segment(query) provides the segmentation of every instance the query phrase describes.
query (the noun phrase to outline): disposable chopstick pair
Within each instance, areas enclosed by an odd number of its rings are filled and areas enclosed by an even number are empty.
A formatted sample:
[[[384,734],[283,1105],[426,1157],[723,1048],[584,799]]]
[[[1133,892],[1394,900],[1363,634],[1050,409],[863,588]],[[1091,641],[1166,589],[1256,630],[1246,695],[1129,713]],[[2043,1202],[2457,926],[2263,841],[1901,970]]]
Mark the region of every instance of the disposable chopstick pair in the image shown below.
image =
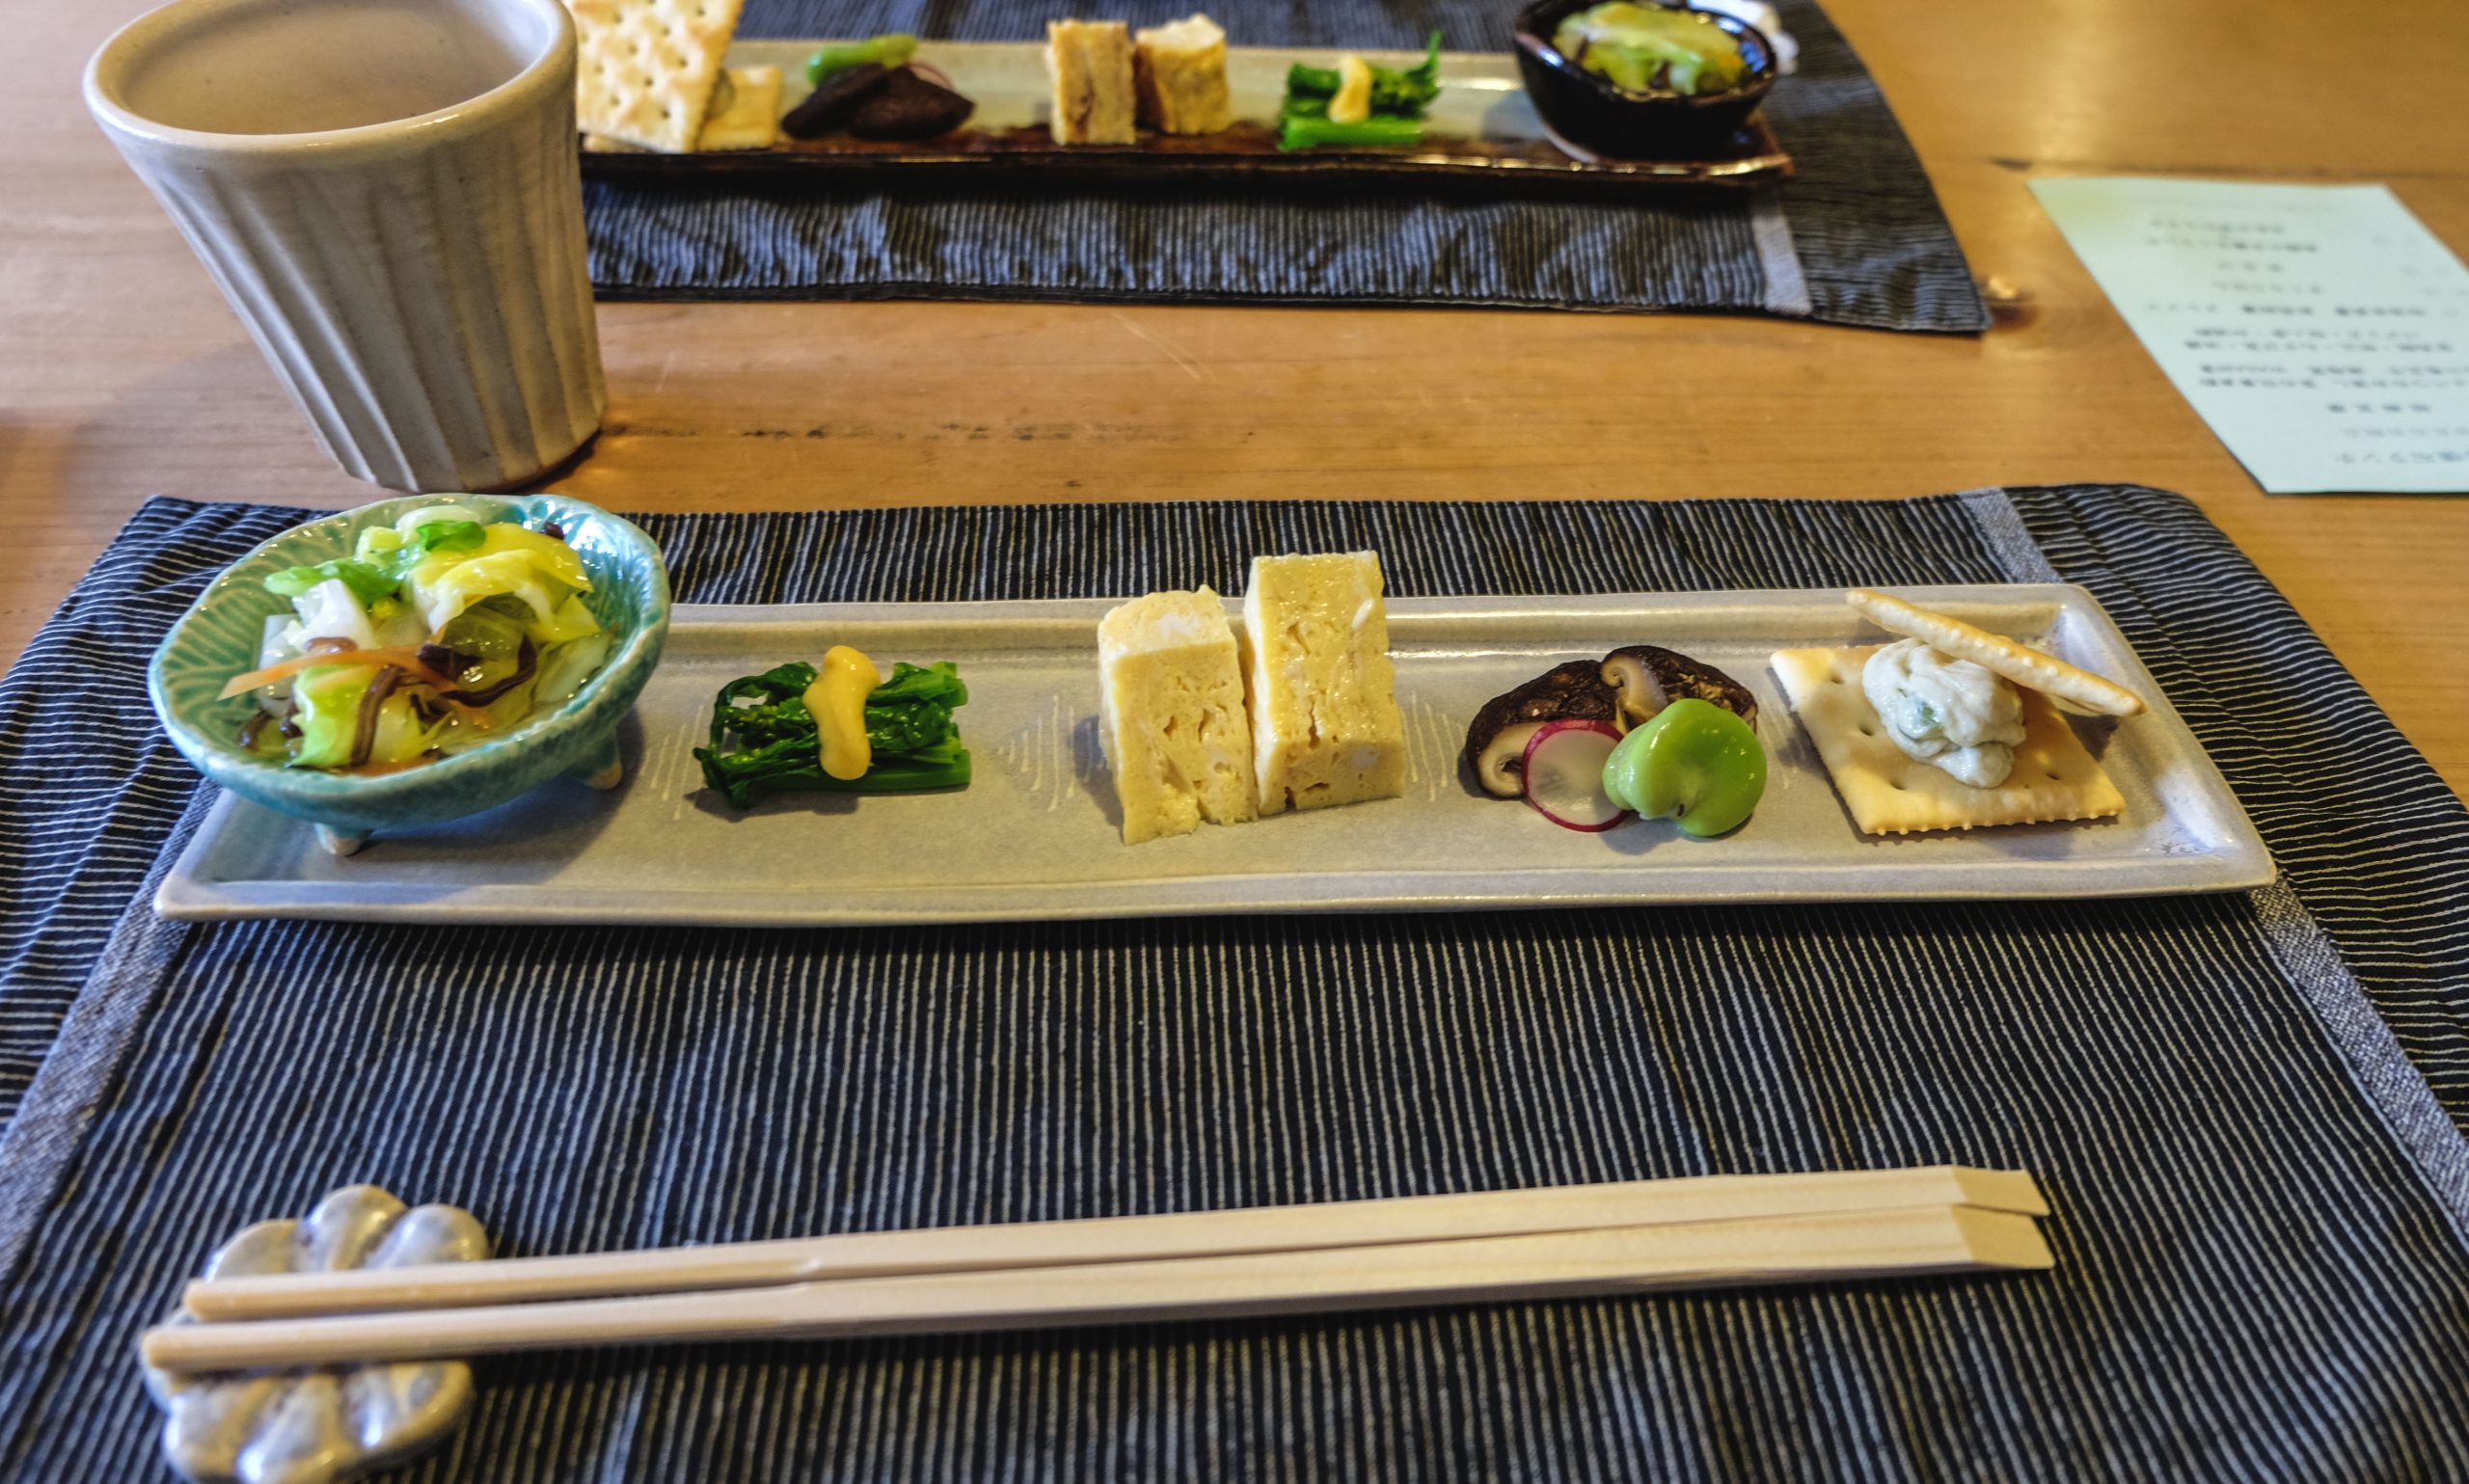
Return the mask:
[[[2048,1209],[2028,1174],[1931,1166],[1913,1170],[1707,1177],[1171,1215],[947,1228],[430,1267],[206,1281],[190,1285],[188,1308],[206,1322],[152,1330],[144,1341],[148,1363],[168,1369],[204,1370],[685,1340],[843,1336],[1090,1325],[2046,1267],[2052,1261],[2033,1221]]]
[[[836,1280],[1207,1256],[1952,1204],[2040,1217],[2048,1209],[2030,1174],[1947,1165],[1905,1169],[1690,1177],[1156,1215],[929,1228],[631,1252],[200,1281],[187,1285],[184,1307],[199,1319],[212,1321],[722,1289]]]

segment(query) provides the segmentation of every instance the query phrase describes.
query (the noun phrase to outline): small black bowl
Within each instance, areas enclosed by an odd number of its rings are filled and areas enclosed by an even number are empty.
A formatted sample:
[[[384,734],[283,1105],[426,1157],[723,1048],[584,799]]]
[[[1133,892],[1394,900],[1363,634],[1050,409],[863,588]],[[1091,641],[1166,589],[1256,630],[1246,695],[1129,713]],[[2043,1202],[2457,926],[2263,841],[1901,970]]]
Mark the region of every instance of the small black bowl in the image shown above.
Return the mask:
[[[1542,120],[1565,141],[1609,156],[1635,158],[1696,156],[1721,152],[1731,146],[1778,75],[1775,52],[1770,40],[1752,26],[1727,14],[1683,7],[1736,37],[1750,74],[1746,86],[1724,93],[1696,96],[1630,94],[1554,49],[1550,40],[1564,17],[1590,7],[1594,0],[1536,0],[1519,12],[1514,22],[1516,53],[1527,92]]]

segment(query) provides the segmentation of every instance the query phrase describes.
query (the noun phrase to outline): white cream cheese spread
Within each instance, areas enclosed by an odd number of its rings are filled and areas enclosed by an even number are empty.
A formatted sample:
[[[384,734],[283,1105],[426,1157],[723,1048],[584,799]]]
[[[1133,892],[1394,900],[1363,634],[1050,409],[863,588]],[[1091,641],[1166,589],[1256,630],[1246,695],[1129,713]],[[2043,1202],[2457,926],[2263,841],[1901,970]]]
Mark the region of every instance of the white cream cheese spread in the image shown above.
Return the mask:
[[[1991,789],[2004,782],[2013,766],[2013,748],[2025,739],[2021,694],[2014,685],[1983,666],[1947,656],[1917,639],[1907,638],[1877,651],[1866,663],[1862,677],[1863,690],[1894,743],[1908,756],[1936,767],[1967,785]]]

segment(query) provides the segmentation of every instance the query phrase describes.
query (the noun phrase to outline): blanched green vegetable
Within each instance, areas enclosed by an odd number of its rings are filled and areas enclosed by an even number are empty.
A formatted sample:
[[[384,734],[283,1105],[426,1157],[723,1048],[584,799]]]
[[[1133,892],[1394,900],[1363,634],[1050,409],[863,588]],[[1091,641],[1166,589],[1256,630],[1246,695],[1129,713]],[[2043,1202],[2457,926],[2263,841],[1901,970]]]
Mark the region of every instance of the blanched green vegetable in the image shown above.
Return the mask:
[[[967,688],[948,661],[925,667],[897,662],[889,679],[867,694],[865,721],[874,763],[861,777],[843,782],[822,771],[819,730],[802,698],[818,675],[812,664],[794,661],[728,683],[716,696],[708,747],[694,749],[708,786],[727,796],[733,807],[746,808],[764,793],[775,791],[898,792],[966,786],[971,763],[951,714],[967,700]]]
[[[1439,94],[1438,73],[1441,33],[1436,30],[1429,36],[1425,59],[1412,68],[1398,69],[1371,67],[1370,107],[1374,117],[1419,119]],[[1286,93],[1289,111],[1298,100],[1327,100],[1338,93],[1342,81],[1337,68],[1317,68],[1298,64],[1289,68]]]
[[[1281,150],[1293,150],[1328,147],[1407,148],[1421,142],[1424,114],[1440,91],[1438,76],[1441,32],[1431,33],[1424,61],[1408,69],[1370,67],[1369,118],[1342,121],[1330,119],[1331,104],[1343,87],[1343,69],[1294,66],[1289,69],[1286,96],[1279,115]]]
[[[1409,148],[1422,142],[1423,126],[1419,120],[1375,117],[1354,123],[1336,123],[1325,117],[1289,113],[1281,118],[1280,148],[1289,150],[1328,147],[1383,148]]]
[[[904,66],[911,59],[919,44],[917,37],[905,34],[886,34],[857,42],[823,47],[810,57],[806,67],[809,83],[818,84],[833,73],[870,63],[889,69]]]

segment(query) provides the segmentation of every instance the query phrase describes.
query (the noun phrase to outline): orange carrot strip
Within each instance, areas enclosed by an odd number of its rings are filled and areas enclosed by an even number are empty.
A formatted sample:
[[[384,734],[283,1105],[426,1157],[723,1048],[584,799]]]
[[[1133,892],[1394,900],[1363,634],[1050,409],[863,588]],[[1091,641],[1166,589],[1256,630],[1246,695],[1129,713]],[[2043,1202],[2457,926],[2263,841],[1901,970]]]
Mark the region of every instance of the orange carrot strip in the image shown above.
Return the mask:
[[[421,661],[416,650],[390,648],[364,650],[356,648],[303,656],[233,677],[220,691],[217,699],[229,699],[291,677],[313,667],[343,664],[377,664],[398,669],[437,693],[436,697],[475,730],[493,730],[497,722],[484,711],[445,693],[461,688]]]
[[[219,692],[218,699],[229,699],[289,678],[307,669],[333,664],[378,663],[403,670],[425,685],[442,691],[459,688],[455,681],[439,673],[421,661],[416,650],[400,648],[354,649],[305,655],[231,678]]]

